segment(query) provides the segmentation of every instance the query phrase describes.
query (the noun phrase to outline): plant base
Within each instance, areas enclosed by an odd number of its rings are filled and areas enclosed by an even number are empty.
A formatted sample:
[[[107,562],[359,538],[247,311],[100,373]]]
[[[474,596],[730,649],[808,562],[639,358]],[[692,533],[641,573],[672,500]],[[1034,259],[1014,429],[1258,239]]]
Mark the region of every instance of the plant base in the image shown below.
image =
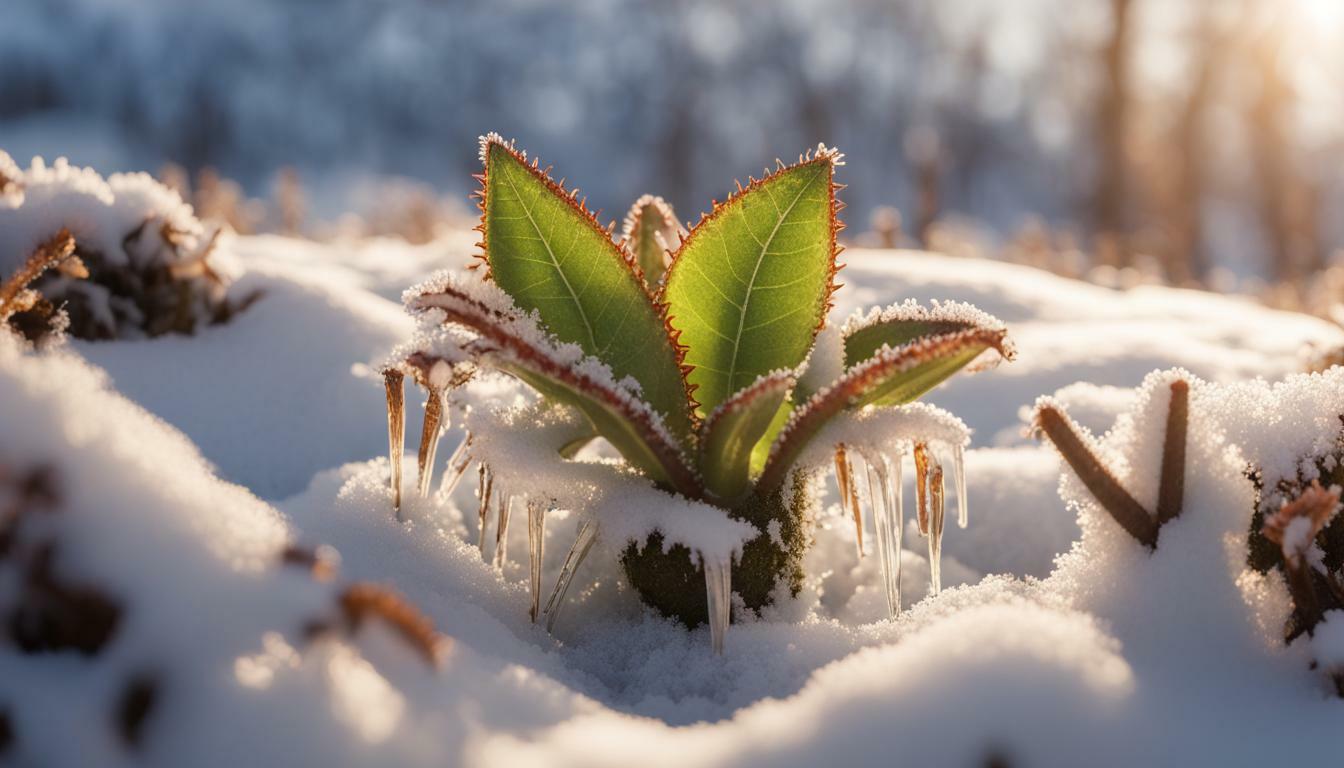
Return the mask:
[[[801,589],[804,577],[803,558],[812,542],[812,480],[806,473],[798,472],[783,487],[766,497],[753,496],[729,513],[732,517],[754,525],[762,534],[744,545],[741,559],[732,567],[732,589],[748,609],[759,610],[770,603],[779,584],[785,584],[793,596]],[[655,532],[640,549],[632,544],[623,552],[622,563],[628,580],[646,604],[692,629],[706,622],[708,607],[703,569],[692,561],[690,549],[678,544],[664,552],[664,538]],[[770,536],[773,521],[778,527],[778,537]]]

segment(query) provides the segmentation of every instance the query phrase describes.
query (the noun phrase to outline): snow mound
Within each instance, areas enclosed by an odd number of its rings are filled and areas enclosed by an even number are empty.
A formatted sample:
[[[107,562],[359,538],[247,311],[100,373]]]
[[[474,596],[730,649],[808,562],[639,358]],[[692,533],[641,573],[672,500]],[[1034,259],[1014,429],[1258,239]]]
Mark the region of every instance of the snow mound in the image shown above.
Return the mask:
[[[396,599],[378,589],[344,590],[329,579],[338,559],[330,551],[296,548],[284,517],[242,488],[219,481],[185,437],[108,389],[107,376],[69,354],[27,355],[7,334],[0,341],[0,479],[7,501],[0,523],[0,610],[6,630],[0,637],[0,714],[10,738],[0,751],[22,764],[114,765],[135,759],[160,764],[224,765],[278,763],[299,743],[310,758],[339,765],[391,736],[407,704],[398,687],[425,675],[426,658],[442,651],[405,642],[407,631],[426,631]],[[285,738],[274,737],[276,722],[287,722]]]

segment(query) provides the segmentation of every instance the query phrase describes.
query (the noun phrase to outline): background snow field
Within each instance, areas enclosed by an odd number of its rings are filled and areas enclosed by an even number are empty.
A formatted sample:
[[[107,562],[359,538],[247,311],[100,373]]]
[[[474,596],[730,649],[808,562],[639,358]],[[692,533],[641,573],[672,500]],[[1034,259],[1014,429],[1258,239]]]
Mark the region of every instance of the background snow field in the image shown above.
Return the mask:
[[[474,470],[450,495],[407,496],[401,522],[392,515],[381,360],[413,332],[399,294],[437,269],[465,267],[473,238],[464,232],[420,248],[382,240],[318,243],[225,235],[217,246],[237,275],[231,291],[263,290],[261,300],[230,323],[183,336],[101,342],[74,341],[34,353],[0,337],[0,467],[54,472],[56,510],[21,524],[16,552],[51,543],[54,571],[68,583],[97,586],[121,609],[115,631],[100,652],[30,655],[0,643],[0,710],[12,732],[8,757],[23,765],[707,765],[714,766],[859,764],[1064,766],[1330,764],[1337,756],[1344,706],[1312,663],[1344,660],[1344,632],[1333,616],[1311,641],[1285,646],[1280,631],[1288,609],[1282,578],[1247,569],[1244,539],[1256,495],[1244,469],[1254,463],[1271,478],[1293,474],[1302,455],[1332,443],[1344,408],[1344,370],[1296,376],[1304,344],[1338,342],[1339,330],[1326,322],[1201,293],[1149,286],[1120,291],[1070,281],[1028,268],[906,251],[848,250],[834,323],[859,307],[911,299],[969,301],[1006,322],[1019,354],[991,375],[957,376],[927,399],[962,418],[973,434],[965,457],[971,524],[946,534],[942,595],[926,599],[929,568],[915,522],[906,522],[903,614],[889,621],[876,554],[856,559],[853,525],[840,514],[829,476],[803,593],[734,623],[722,657],[710,654],[706,627],[690,631],[643,608],[620,574],[620,536],[603,539],[579,570],[553,634],[528,620],[526,513],[517,509],[506,543],[515,554],[496,570],[478,551]],[[1095,438],[1097,451],[1142,504],[1154,504],[1168,384],[1179,367],[1193,384],[1184,510],[1151,553],[1125,534],[1025,426],[1032,402],[1052,393]],[[387,621],[330,632],[342,590],[358,581],[389,587],[424,612],[443,636],[432,664]],[[484,447],[515,476],[561,487],[541,434],[515,434]],[[545,527],[544,583],[552,583],[577,532],[578,515],[554,512]],[[124,735],[127,685],[150,680],[155,701],[131,744]],[[527,401],[513,383],[498,378],[473,385],[474,404]],[[22,592],[24,572],[0,555],[0,609]],[[729,551],[742,533],[725,519],[694,527]],[[650,490],[635,487],[600,513],[614,520]],[[296,551],[316,551],[329,579],[292,564]],[[597,444],[584,471],[616,473]],[[455,423],[439,453],[439,474],[463,432]],[[412,398],[409,432],[419,432],[419,400]]]
[[[582,522],[572,509],[590,498],[603,533],[572,584],[552,633],[529,619],[526,510],[516,510],[497,567],[481,556],[473,472],[451,492],[407,493],[399,519],[392,510],[381,360],[416,332],[400,293],[438,269],[463,270],[474,253],[469,232],[417,247],[389,241],[306,242],[225,234],[215,246],[237,292],[262,291],[260,300],[228,324],[201,324],[195,334],[27,346],[0,334],[0,610],[20,636],[34,595],[96,602],[111,619],[83,649],[36,655],[21,643],[0,643],[0,757],[24,765],[816,765],[820,764],[1039,765],[1333,764],[1344,708],[1323,673],[1344,666],[1344,619],[1330,614],[1313,637],[1284,646],[1289,597],[1281,576],[1247,567],[1245,539],[1257,497],[1246,468],[1258,467],[1266,486],[1315,471],[1305,457],[1335,446],[1344,409],[1344,369],[1297,375],[1304,345],[1338,342],[1334,325],[1236,300],[1149,285],[1118,292],[1017,266],[892,250],[850,250],[832,325],[863,305],[967,300],[1007,322],[1020,354],[993,374],[956,377],[926,398],[966,424],[924,405],[853,418],[837,430],[911,425],[953,446],[965,439],[971,527],[949,527],[943,554],[943,593],[927,597],[930,570],[916,521],[906,521],[902,613],[892,621],[873,543],[862,561],[828,475],[814,479],[824,490],[804,589],[755,615],[739,610],[722,655],[711,654],[705,627],[691,631],[642,607],[617,562],[626,541],[657,525],[707,558],[726,559],[755,533],[705,504],[682,502],[676,527],[657,518],[652,488],[616,465],[610,445],[590,444],[577,464],[559,464],[545,421],[512,379],[483,377],[457,392],[451,410],[482,428],[476,451],[513,490],[544,490],[561,502],[544,529],[543,584],[554,582]],[[1142,507],[1155,504],[1170,383],[1180,376],[1191,386],[1184,513],[1163,527],[1156,551],[1137,544],[1026,429],[1035,399],[1049,394],[1091,434],[1086,439]],[[151,179],[103,179],[61,166],[50,186],[0,198],[5,237],[33,240],[56,206],[75,207],[84,236],[97,243],[147,211],[165,211]],[[438,455],[438,477],[463,434],[459,417]],[[169,205],[192,232],[200,222]],[[419,611],[440,633],[426,637]]]

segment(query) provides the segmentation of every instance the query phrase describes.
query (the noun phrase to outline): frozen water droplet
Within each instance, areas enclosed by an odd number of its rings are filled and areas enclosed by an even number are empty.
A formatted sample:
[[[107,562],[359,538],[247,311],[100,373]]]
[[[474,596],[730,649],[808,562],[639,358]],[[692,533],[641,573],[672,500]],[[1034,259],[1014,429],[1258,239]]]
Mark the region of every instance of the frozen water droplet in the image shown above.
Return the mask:
[[[469,452],[472,440],[471,434],[468,433],[449,459],[446,472],[439,488],[439,494],[446,498],[450,497],[472,463],[472,458]]]
[[[494,558],[494,566],[502,569],[507,561],[507,534],[513,498],[511,494],[505,493],[502,488],[497,495],[497,525]]]
[[[427,496],[432,475],[439,438],[446,421],[443,404],[444,390],[431,388],[426,402],[420,449],[418,455],[419,473],[418,492],[421,497]]]
[[[964,446],[958,445],[953,448],[953,470],[958,509],[958,527],[964,529],[968,526],[968,502],[967,489],[964,468]]]
[[[531,601],[529,616],[532,622],[536,622],[539,616],[542,571],[544,548],[545,517],[547,512],[547,506],[534,499],[529,499],[527,504],[528,514],[528,535],[530,578],[529,582]]]
[[[724,648],[724,642],[730,621],[731,597],[731,563],[716,559],[702,558],[705,577],[712,650],[715,655],[722,655]]]
[[[488,465],[483,462],[480,467],[478,494],[480,503],[479,507],[478,548],[484,559],[488,512],[493,491],[494,481],[493,473]]]
[[[404,395],[404,374],[397,370],[389,370],[384,373],[388,415],[389,458],[391,471],[391,484],[393,492],[394,508],[400,520],[402,488],[402,469],[404,449],[405,418]]]
[[[565,559],[553,590],[545,609],[547,617],[547,631],[552,632],[566,594],[577,569],[587,556],[598,536],[599,529],[597,523],[586,519],[579,528],[576,539]]]
[[[900,580],[901,574],[901,539],[903,523],[900,453],[894,461],[888,454],[872,455],[865,454],[869,495],[877,540],[877,546],[890,618],[896,618],[901,608]]]

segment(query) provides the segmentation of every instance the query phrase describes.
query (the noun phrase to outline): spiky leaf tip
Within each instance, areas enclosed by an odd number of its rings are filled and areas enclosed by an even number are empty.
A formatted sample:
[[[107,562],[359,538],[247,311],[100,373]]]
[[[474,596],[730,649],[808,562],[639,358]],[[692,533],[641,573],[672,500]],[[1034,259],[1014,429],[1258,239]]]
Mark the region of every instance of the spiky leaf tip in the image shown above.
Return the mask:
[[[645,400],[664,416],[671,430],[684,440],[692,433],[692,407],[680,366],[680,352],[638,270],[576,194],[550,178],[549,171],[496,133],[481,138],[481,157],[486,171],[480,178],[482,256],[488,275],[524,310],[537,312],[544,327],[562,342],[573,343],[610,366],[618,378],[632,377],[639,382]]]
[[[661,197],[645,194],[634,203],[625,217],[622,233],[622,247],[628,259],[634,262],[642,274],[646,285],[651,289],[660,284],[673,251],[678,247],[685,231],[676,218],[671,206]]]
[[[822,325],[834,287],[840,207],[833,173],[844,157],[837,151],[821,147],[800,157],[797,164],[775,170],[739,189],[701,218],[679,247],[665,277],[663,294],[672,326],[681,332],[681,342],[687,346],[685,361],[692,368],[687,377],[706,412],[771,370],[796,368],[805,358],[818,328]]]

